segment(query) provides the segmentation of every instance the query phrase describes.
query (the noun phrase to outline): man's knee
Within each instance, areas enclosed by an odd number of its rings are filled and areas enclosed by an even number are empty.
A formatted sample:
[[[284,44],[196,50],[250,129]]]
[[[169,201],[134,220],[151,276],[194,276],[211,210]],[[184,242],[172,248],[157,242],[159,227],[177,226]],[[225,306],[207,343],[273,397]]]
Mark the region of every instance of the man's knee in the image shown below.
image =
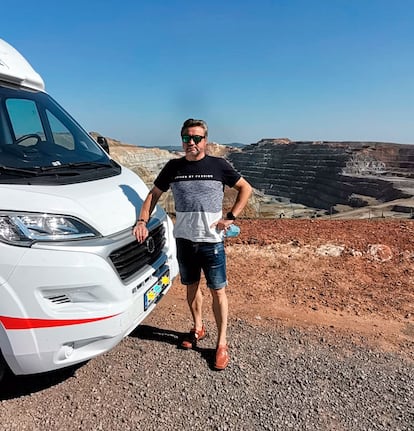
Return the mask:
[[[221,298],[226,297],[226,291],[225,287],[223,287],[219,289],[209,289],[213,298]]]

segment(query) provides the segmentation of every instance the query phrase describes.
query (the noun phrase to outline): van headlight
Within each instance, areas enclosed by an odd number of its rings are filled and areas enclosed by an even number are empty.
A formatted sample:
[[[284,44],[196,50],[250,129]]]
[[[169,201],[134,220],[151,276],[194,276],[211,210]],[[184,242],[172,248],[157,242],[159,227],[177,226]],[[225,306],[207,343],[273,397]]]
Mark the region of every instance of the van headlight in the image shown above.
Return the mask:
[[[6,212],[0,212],[0,241],[10,244],[30,247],[34,242],[45,241],[62,241],[95,237],[100,235],[96,231],[85,223],[73,217],[69,216],[50,214],[28,213]]]

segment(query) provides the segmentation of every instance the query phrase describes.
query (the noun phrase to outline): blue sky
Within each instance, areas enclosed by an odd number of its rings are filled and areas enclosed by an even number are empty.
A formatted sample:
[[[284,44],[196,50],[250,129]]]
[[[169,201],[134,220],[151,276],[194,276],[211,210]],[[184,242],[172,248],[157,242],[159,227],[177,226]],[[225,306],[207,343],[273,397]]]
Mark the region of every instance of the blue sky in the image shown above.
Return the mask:
[[[0,36],[21,51],[45,80],[47,91],[81,123],[87,131],[96,131],[106,136],[137,145],[180,145],[179,132],[182,122],[188,117],[205,119],[209,125],[210,140],[221,143],[239,142],[252,143],[266,137],[285,137],[295,140],[360,140],[414,143],[414,0],[213,0],[198,2],[187,0],[90,0],[63,2],[50,1],[6,0],[2,4]]]

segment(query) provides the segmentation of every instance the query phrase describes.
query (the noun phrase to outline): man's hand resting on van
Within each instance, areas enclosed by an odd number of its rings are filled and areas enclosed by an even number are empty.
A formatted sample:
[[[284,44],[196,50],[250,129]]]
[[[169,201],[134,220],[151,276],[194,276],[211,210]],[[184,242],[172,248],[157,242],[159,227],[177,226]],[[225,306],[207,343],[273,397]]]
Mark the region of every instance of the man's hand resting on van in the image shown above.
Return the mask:
[[[139,217],[133,230],[133,234],[136,238],[139,243],[143,243],[147,239],[149,232],[147,228],[147,224],[154,209],[160,197],[164,192],[155,186],[153,186],[142,205]]]
[[[143,243],[146,239],[148,236],[148,229],[147,229],[145,221],[138,221],[135,226],[133,230],[133,234],[136,238],[138,242]]]

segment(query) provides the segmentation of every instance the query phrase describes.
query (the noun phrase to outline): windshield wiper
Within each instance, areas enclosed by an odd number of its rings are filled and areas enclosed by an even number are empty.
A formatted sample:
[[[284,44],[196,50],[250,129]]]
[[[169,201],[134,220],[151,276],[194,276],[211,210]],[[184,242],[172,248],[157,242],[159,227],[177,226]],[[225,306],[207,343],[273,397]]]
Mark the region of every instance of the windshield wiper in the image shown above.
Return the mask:
[[[75,162],[73,163],[67,163],[55,166],[36,166],[32,168],[19,168],[0,165],[0,180],[2,175],[27,178],[52,176],[61,177],[79,176],[81,171],[90,169],[93,170],[103,168],[107,169],[110,168],[114,168],[119,165],[115,163],[83,162]]]
[[[0,165],[0,179],[2,173],[13,176],[28,178],[46,176],[67,176],[80,175],[76,171],[70,170],[65,170],[57,172],[51,171],[42,171],[41,168],[37,167],[31,169],[17,168]]]
[[[41,167],[39,168],[41,172],[52,171],[56,171],[68,169],[84,169],[105,168],[109,168],[107,167],[114,168],[113,164],[109,163],[91,162],[74,162],[70,163],[66,163],[58,165],[52,166]]]
[[[0,165],[0,174],[3,173],[25,177],[29,177],[36,176],[39,170],[35,169],[28,169],[11,167]]]

